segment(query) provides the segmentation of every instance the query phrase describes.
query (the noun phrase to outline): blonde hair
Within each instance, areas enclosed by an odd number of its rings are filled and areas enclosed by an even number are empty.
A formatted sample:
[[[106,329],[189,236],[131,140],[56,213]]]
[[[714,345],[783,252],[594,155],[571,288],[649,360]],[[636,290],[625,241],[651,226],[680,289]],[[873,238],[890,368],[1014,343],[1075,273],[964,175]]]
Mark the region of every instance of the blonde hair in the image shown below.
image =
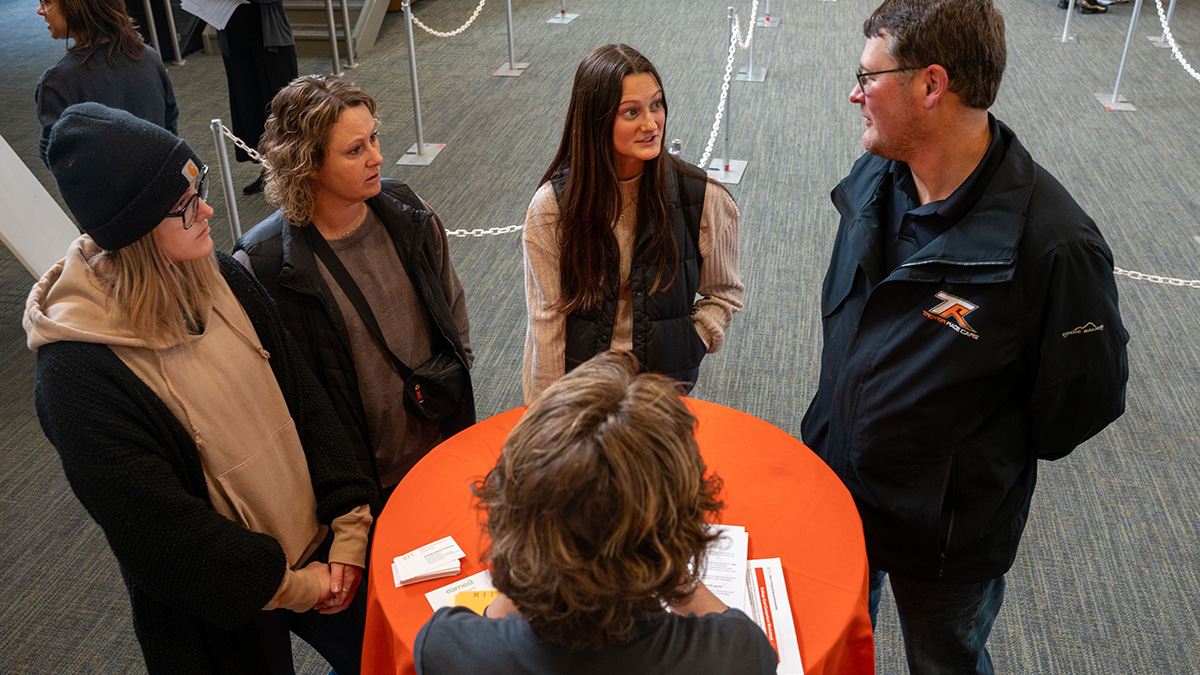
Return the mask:
[[[679,603],[694,591],[712,535],[705,522],[721,510],[719,478],[708,476],[694,438],[695,419],[679,397],[679,384],[660,374],[638,374],[637,359],[628,352],[608,351],[593,358],[552,384],[531,406],[507,438],[496,466],[473,489],[480,507],[488,513],[485,528],[491,542],[488,556],[494,585],[515,603],[540,639],[576,650],[596,649],[629,640],[639,616],[662,611],[662,603]]]
[[[349,82],[321,75],[305,75],[295,79],[274,97],[259,148],[270,167],[265,174],[264,191],[266,201],[281,210],[285,221],[295,226],[304,226],[310,221],[315,205],[317,191],[313,179],[321,168],[332,127],[346,109],[366,105],[372,116],[376,115],[376,103],[369,94]]]
[[[151,232],[134,243],[115,251],[102,250],[92,255],[88,262],[100,279],[108,287],[113,303],[129,317],[130,327],[136,334],[154,342],[166,345],[179,344],[198,328],[196,321],[211,305],[219,280],[215,253],[197,260],[181,262],[171,260],[159,246]]]

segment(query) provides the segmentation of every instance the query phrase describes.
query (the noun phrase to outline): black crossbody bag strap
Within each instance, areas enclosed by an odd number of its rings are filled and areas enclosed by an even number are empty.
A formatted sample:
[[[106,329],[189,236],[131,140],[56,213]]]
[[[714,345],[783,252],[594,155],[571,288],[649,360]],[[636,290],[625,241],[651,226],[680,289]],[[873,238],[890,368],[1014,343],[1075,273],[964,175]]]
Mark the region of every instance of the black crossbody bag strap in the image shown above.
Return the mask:
[[[355,308],[360,317],[390,359],[393,366],[402,379],[408,380],[414,371],[401,361],[389,348],[375,317],[361,291],[348,271],[320,233],[315,231],[315,226],[305,228],[311,247]]]

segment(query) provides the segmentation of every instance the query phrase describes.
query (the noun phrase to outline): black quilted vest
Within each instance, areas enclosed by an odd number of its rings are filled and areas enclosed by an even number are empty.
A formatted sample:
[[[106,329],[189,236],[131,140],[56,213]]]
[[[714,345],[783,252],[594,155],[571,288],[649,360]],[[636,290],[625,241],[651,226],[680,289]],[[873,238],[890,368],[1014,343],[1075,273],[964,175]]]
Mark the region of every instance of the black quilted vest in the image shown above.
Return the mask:
[[[357,458],[364,473],[378,481],[346,324],[334,296],[321,276],[304,230],[286,223],[278,211],[244,234],[234,247],[247,253],[255,275],[277,304],[284,325],[299,344],[302,355],[328,393],[340,420],[356,449]],[[384,178],[380,193],[367,201],[390,233],[407,275],[433,320],[433,349],[452,349],[466,367],[466,354],[451,311],[441,287],[437,258],[438,243],[429,234],[429,216],[416,194],[402,182]],[[458,416],[441,425],[446,438],[475,423],[474,393],[468,380]]]
[[[675,170],[670,175],[670,226],[680,254],[680,262],[676,278],[669,288],[650,293],[658,269],[648,247],[655,225],[639,221],[629,279],[632,299],[632,349],[643,371],[662,373],[686,384],[689,391],[697,379],[700,362],[707,350],[695,329],[691,316],[699,285],[701,260],[698,242],[707,179],[702,175],[694,175]],[[620,288],[615,283],[599,308],[573,312],[566,317],[566,368],[568,372],[594,355],[608,349],[611,344]],[[565,171],[550,180],[560,201],[567,176]],[[609,279],[619,279],[619,261],[613,260],[609,272]]]

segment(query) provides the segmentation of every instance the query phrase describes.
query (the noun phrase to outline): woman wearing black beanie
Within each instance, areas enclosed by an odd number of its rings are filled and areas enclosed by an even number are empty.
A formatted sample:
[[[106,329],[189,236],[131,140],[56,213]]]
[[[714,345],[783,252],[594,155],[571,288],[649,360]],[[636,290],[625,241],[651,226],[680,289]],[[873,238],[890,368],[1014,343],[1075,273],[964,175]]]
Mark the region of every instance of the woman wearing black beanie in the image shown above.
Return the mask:
[[[292,673],[290,630],[313,645],[343,675],[359,671],[366,589],[358,588],[365,560],[373,485],[356,471],[349,446],[324,393],[306,367],[263,290],[231,257],[214,252],[207,221],[214,211],[205,203],[207,170],[187,144],[166,131],[125,112],[86,102],[68,108],[51,132],[47,157],[62,194],[84,233],[30,291],[24,323],[30,348],[38,352],[36,407],[44,431],[57,450],[74,493],[105,532],[129,589],[135,628],[150,673]]]

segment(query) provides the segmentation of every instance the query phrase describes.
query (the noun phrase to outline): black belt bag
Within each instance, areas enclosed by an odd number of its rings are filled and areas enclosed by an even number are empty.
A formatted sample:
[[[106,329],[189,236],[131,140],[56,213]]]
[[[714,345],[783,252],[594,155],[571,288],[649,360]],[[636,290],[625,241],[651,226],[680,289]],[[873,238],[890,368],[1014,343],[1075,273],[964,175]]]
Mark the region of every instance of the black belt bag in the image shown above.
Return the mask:
[[[439,422],[449,419],[457,413],[469,376],[465,366],[453,351],[438,351],[415,369],[408,367],[389,348],[370,306],[347,270],[319,232],[309,232],[310,244],[356,310],[363,321],[389,358],[395,370],[404,380],[404,404],[408,411],[419,419],[431,422]]]

